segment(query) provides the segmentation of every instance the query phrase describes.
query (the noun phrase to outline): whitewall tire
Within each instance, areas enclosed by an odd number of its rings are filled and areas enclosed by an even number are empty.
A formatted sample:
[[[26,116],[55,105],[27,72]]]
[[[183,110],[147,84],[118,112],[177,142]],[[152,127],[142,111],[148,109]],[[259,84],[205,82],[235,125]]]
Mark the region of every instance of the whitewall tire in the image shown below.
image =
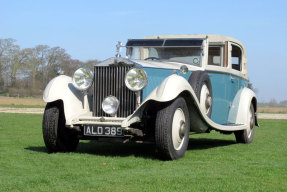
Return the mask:
[[[181,97],[179,97],[162,109],[158,111],[156,119],[155,134],[155,140],[158,151],[163,159],[170,160],[174,160],[183,157],[185,153],[188,146],[190,125],[189,114],[187,106],[185,100]]]
[[[254,108],[252,104],[250,104],[250,106],[249,110],[247,114],[248,122],[248,127],[247,129],[234,132],[236,139],[237,143],[252,143],[254,137],[255,123],[255,113]]]

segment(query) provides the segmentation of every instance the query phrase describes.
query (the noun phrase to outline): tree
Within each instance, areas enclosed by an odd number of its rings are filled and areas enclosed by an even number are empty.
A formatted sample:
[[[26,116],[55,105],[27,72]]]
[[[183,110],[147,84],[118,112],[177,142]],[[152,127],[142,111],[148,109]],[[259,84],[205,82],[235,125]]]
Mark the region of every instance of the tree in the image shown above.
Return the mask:
[[[86,62],[82,62],[78,60],[72,59],[70,55],[66,51],[66,50],[60,47],[50,47],[46,45],[38,45],[32,48],[28,48],[22,49],[17,45],[15,45],[16,40],[12,39],[0,39],[0,93],[8,93],[12,95],[30,96],[41,95],[43,91],[47,84],[50,80],[58,75],[55,70],[56,67],[61,67],[65,75],[72,76],[77,67],[81,65],[87,65],[92,68],[95,64],[99,62],[98,60],[90,60]]]
[[[25,60],[25,64],[24,73],[31,78],[31,85],[32,89],[40,88],[39,87],[38,85],[36,88],[36,79],[37,75],[39,76],[43,75],[45,68],[46,58],[48,51],[49,47],[46,45],[39,45],[34,48],[28,48],[23,50],[26,55],[27,59]],[[43,74],[38,74],[41,73]]]
[[[277,107],[278,105],[277,101],[275,100],[277,99],[272,98],[269,103],[269,106],[272,107]]]
[[[18,49],[19,51],[19,46],[15,45],[16,40],[10,38],[8,39],[0,39],[0,91],[4,91],[8,85],[8,79],[5,79],[4,77],[9,67],[9,65],[13,59],[12,59],[14,54]]]
[[[65,63],[69,62],[71,59],[70,55],[66,53],[65,49],[58,47],[53,47],[48,50],[47,60],[46,69],[46,74],[43,74],[44,80],[44,86],[53,78],[57,75],[55,71],[55,67],[61,67],[62,69],[66,67]]]
[[[27,55],[23,51],[18,48],[14,50],[11,56],[11,59],[8,66],[8,71],[7,75],[8,75],[9,82],[8,86],[11,87],[12,87],[16,86],[17,76],[18,74],[21,78],[21,74],[19,73],[21,68],[23,68],[26,61],[25,60],[27,59]]]

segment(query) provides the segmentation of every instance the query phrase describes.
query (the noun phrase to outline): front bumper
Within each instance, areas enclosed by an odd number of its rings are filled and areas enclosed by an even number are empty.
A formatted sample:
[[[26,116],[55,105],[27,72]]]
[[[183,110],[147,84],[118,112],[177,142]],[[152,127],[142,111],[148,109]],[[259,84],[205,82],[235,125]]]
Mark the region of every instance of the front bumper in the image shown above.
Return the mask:
[[[73,123],[71,127],[73,127],[75,125],[108,125],[121,126],[123,121],[127,118],[111,117],[96,117],[86,116],[82,116],[77,118],[76,118],[72,120],[72,124]]]

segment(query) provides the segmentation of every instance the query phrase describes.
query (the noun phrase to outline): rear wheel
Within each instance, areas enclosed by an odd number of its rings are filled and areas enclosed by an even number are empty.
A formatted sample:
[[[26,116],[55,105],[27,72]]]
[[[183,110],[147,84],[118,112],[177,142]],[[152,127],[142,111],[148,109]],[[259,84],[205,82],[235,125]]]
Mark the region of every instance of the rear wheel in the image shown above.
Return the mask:
[[[170,104],[164,108],[158,111],[156,119],[155,138],[157,148],[159,152],[163,159],[170,160],[174,160],[183,157],[187,148],[189,140],[189,133],[190,125],[189,114],[187,106],[185,100],[181,97],[179,97]]]
[[[66,152],[70,152],[75,150],[79,142],[79,140],[77,137],[76,133],[69,129],[65,127],[65,118],[64,113],[63,106],[62,102],[58,101],[50,103],[48,103],[45,109],[43,119],[42,125],[43,133],[43,137],[46,147],[47,148],[49,152],[59,152],[57,151]]]
[[[255,114],[253,105],[251,103],[250,108],[248,113],[249,125],[247,129],[234,132],[236,138],[236,142],[239,143],[252,143],[254,136],[255,119]]]

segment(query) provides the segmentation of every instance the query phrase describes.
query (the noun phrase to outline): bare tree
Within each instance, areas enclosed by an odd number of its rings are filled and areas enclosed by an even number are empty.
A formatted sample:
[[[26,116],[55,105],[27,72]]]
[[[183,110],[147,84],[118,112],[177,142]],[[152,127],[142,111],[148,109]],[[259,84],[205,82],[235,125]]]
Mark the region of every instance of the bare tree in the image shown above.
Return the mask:
[[[60,47],[50,47],[46,45],[39,45],[33,48],[28,48],[22,49],[17,45],[15,45],[15,40],[11,39],[0,39],[0,92],[6,92],[12,95],[30,96],[41,95],[45,87],[50,80],[58,75],[54,69],[58,66],[64,71],[66,75],[72,76],[75,69],[81,65],[86,65],[92,68],[95,64],[99,62],[98,60],[90,60],[86,62],[82,62],[78,60],[72,59],[70,55],[66,51],[66,50]]]
[[[49,47],[46,45],[39,45],[34,48],[28,48],[23,50],[27,57],[26,61],[25,62],[24,72],[29,76],[31,77],[31,84],[32,89],[36,89],[36,78],[39,73],[39,76],[43,75],[43,72],[45,69],[46,58],[48,50]],[[38,85],[37,89],[39,87]]]
[[[16,40],[12,39],[0,39],[0,91],[4,91],[8,85],[8,81],[4,78],[4,76],[8,69],[10,62],[11,64],[12,57],[15,52],[15,51],[19,49],[19,46],[18,46],[14,44]]]

